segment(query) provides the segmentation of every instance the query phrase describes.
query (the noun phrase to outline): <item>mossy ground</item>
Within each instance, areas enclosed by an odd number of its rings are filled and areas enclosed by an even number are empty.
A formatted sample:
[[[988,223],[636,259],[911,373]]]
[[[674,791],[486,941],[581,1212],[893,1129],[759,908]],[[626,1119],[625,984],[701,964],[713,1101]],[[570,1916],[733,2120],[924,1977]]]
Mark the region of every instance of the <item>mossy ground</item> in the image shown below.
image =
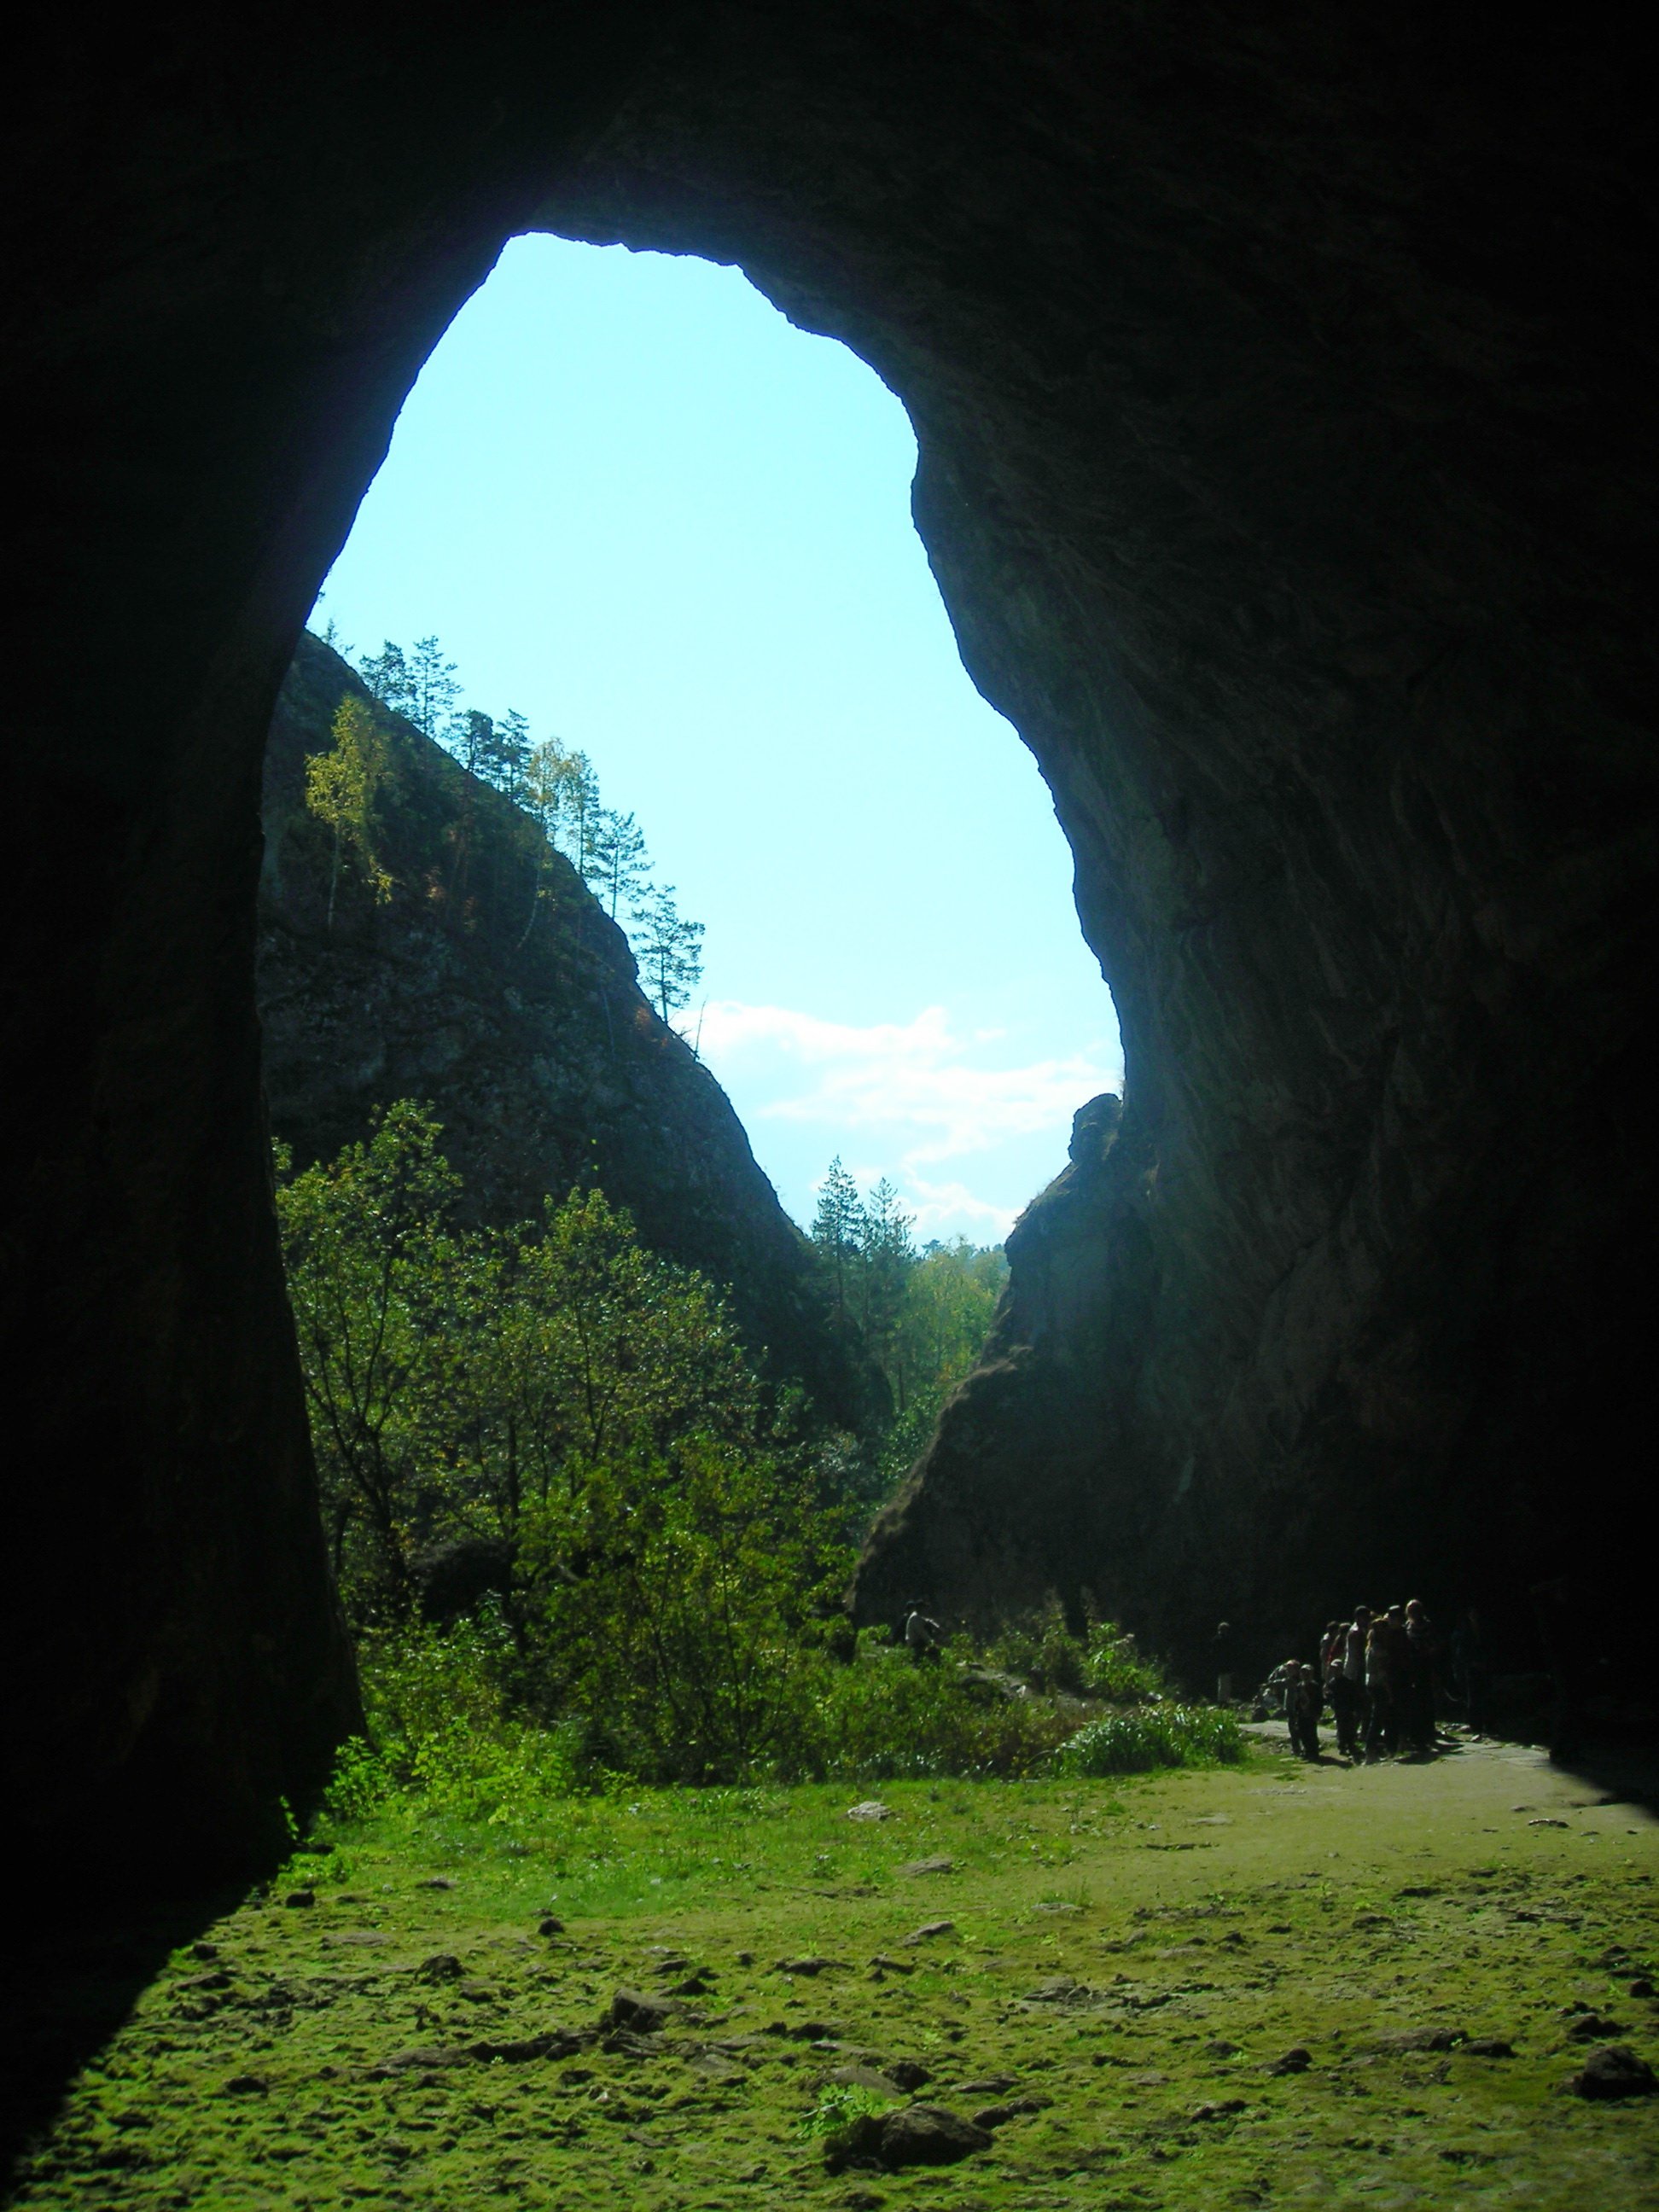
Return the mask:
[[[355,1832],[329,1861],[299,1859],[272,1899],[240,1904],[177,1953],[70,2092],[24,2173],[17,2201],[30,2208],[422,2206],[884,2207],[927,2212],[1328,2203],[1633,2208],[1659,2202],[1659,2099],[1590,2106],[1563,2088],[1584,2046],[1569,2040],[1567,2007],[1594,2008],[1644,2057],[1659,2059],[1659,2009],[1629,1984],[1659,1966],[1659,1823],[1516,1751],[1471,1746],[1431,1765],[1308,1768],[1263,1751],[1243,1766],[1115,1783],[885,1784],[890,1820],[850,1822],[848,1788],[635,1795],[555,1809],[544,1835],[394,1826]],[[925,2098],[961,2111],[1032,2094],[1051,2101],[998,2129],[994,2148],[948,2170],[832,2176],[802,2126],[831,2067],[906,2057],[930,2069]],[[658,2052],[374,2069],[401,2053],[595,2026],[617,1984],[665,1987],[680,1958],[714,1977]],[[1422,2027],[1510,2039],[1515,2057],[1385,2048],[1388,2036]],[[808,1953],[848,1963],[790,1978],[776,1962]],[[1312,2055],[1306,2071],[1274,2075],[1267,2065],[1298,2044]],[[304,1874],[319,1878],[313,1908],[281,1901]],[[951,1931],[907,1945],[921,1923],[941,1919]],[[550,1909],[566,1932],[537,1935]],[[951,1872],[904,1870],[945,1856]],[[882,1953],[913,1971],[872,1970]]]

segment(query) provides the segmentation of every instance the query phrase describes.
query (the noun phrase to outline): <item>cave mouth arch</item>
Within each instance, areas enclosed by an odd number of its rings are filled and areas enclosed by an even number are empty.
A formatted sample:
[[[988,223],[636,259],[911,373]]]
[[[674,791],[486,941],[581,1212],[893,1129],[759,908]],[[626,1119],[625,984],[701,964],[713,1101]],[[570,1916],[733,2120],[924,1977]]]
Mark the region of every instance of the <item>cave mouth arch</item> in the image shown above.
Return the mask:
[[[1109,998],[1076,924],[1069,854],[1018,734],[983,704],[965,676],[908,513],[916,445],[901,404],[842,344],[798,332],[736,272],[696,260],[574,245],[544,236],[514,239],[428,358],[308,625],[373,654],[385,633],[439,629],[465,688],[428,733],[471,708],[527,708],[530,734],[588,752],[605,803],[635,811],[683,909],[708,923],[704,977],[686,1014],[791,1213],[807,1222],[830,1157],[842,1154],[869,1183],[890,1172],[920,1234],[996,1243],[1062,1163],[1073,1112],[1122,1080]]]
[[[532,228],[738,264],[800,325],[844,338],[906,402],[921,447],[915,513],[972,676],[1036,752],[1076,858],[1084,929],[1110,974],[1134,1084],[1112,1172],[1046,1229],[1000,1385],[933,1462],[868,1568],[963,1590],[1091,1565],[1180,1650],[1218,1608],[1277,1626],[1380,1581],[1476,1594],[1518,1622],[1538,1582],[1594,1588],[1595,1621],[1645,1619],[1631,1529],[1645,1516],[1654,798],[1647,605],[1654,483],[1641,101],[1616,16],[1512,38],[1350,6],[1283,13],[860,7],[822,16],[760,5],[477,9],[391,52],[371,10],[292,15],[279,51],[260,20],[169,15],[137,54],[76,14],[41,21],[21,64],[33,121],[10,145],[21,340],[8,361],[25,636],[9,690],[18,839],[4,884],[9,1020],[8,1321],[15,1400],[10,1758],[30,1851],[45,1880],[112,1858],[152,1883],[248,1865],[270,1848],[279,1799],[304,1800],[356,1713],[349,1662],[330,1598],[268,1197],[251,978],[259,747],[295,635],[422,360],[509,235]]]

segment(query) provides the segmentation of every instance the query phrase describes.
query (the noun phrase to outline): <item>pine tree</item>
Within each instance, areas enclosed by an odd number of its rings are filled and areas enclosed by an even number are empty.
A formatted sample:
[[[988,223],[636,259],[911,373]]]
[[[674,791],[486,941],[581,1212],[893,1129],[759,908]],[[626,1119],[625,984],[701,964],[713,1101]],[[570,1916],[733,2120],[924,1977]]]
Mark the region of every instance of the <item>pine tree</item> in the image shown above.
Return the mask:
[[[649,879],[649,865],[644,837],[631,812],[625,815],[609,810],[599,810],[592,838],[593,872],[589,879],[611,920],[616,921],[620,908],[635,904]]]
[[[528,721],[523,714],[509,709],[495,729],[493,768],[489,777],[508,798],[521,803],[531,752]]]
[[[453,717],[444,741],[448,749],[471,774],[483,777],[495,757],[496,730],[493,717],[479,710],[471,708]]]
[[[416,640],[407,667],[411,701],[405,712],[428,738],[436,740],[440,730],[460,695],[462,687],[455,679],[455,664],[446,661],[435,635]]]
[[[688,1002],[702,972],[700,946],[705,926],[682,920],[673,904],[673,885],[659,888],[639,912],[638,927],[633,933],[634,948],[647,994],[655,1001],[661,1020],[667,1025],[672,1013]]]
[[[592,884],[598,872],[594,841],[602,811],[598,776],[587,756],[577,749],[566,756],[564,817],[569,839],[569,857],[584,879]]]
[[[862,1243],[865,1212],[854,1180],[845,1170],[838,1154],[831,1162],[821,1190],[811,1235],[830,1269],[838,1317],[844,1320]]]
[[[366,656],[358,664],[359,672],[373,696],[392,712],[410,714],[415,702],[415,682],[401,647],[387,639],[380,656]]]
[[[896,1356],[898,1325],[904,1306],[908,1281],[917,1259],[910,1234],[915,1218],[902,1212],[896,1188],[884,1176],[871,1193],[864,1212],[859,1243],[859,1315],[869,1347],[886,1375],[897,1413],[903,1413],[909,1395],[904,1361]]]

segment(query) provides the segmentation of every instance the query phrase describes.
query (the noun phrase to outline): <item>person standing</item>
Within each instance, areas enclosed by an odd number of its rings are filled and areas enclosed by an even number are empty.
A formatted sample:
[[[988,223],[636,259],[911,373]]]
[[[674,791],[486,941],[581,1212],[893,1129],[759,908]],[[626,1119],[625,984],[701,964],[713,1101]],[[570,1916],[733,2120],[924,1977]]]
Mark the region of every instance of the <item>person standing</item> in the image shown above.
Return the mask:
[[[1462,1708],[1465,1723],[1474,1732],[1485,1733],[1487,1717],[1487,1686],[1489,1670],[1483,1629],[1478,1612],[1471,1607],[1466,1610],[1452,1636],[1450,1651],[1453,1692]]]
[[[1407,1655],[1404,1724],[1405,1737],[1413,1748],[1426,1755],[1435,1749],[1435,1708],[1440,1644],[1421,1601],[1413,1599],[1405,1607]]]
[[[919,1664],[929,1662],[937,1662],[943,1633],[940,1624],[923,1610],[921,1601],[917,1600],[907,1607],[903,1629],[903,1640],[913,1661]]]
[[[1230,1622],[1224,1620],[1218,1624],[1212,1640],[1212,1662],[1216,1672],[1218,1704],[1229,1705],[1233,1701],[1234,1692],[1233,1677],[1236,1652],[1234,1632]]]
[[[1372,1619],[1366,1643],[1365,1674],[1367,1715],[1364,1753],[1368,1764],[1382,1756],[1394,1756],[1399,1748],[1401,1696],[1408,1657],[1402,1607],[1395,1605],[1380,1619]]]
[[[1297,1667],[1286,1689],[1285,1707],[1292,1751],[1298,1758],[1315,1762],[1320,1758],[1318,1722],[1323,1702],[1317,1673],[1312,1666],[1304,1662]]]
[[[1325,1692],[1331,1707],[1340,1755],[1356,1760],[1359,1757],[1365,1710],[1364,1680],[1364,1645],[1370,1619],[1368,1608],[1358,1607],[1351,1624],[1338,1624],[1327,1645]]]

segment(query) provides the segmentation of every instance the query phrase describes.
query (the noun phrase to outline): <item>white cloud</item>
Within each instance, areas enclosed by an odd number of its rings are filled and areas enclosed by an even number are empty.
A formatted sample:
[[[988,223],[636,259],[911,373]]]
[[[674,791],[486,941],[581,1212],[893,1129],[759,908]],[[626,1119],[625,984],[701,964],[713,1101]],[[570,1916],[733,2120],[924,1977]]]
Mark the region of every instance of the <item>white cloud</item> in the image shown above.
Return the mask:
[[[908,1175],[906,1196],[915,1217],[915,1238],[921,1244],[936,1237],[945,1240],[959,1235],[998,1243],[1004,1241],[1020,1209],[995,1204],[974,1194],[960,1181],[938,1185]]]
[[[1006,1227],[1013,1216],[956,1184],[929,1185],[916,1170],[993,1148],[1009,1140],[1069,1127],[1071,1115],[1090,1097],[1121,1082],[1121,1066],[1109,1048],[1097,1042],[1072,1055],[1012,1066],[988,1065],[1004,1033],[980,1029],[965,1036],[954,1033],[945,1007],[927,1006],[909,1023],[855,1027],[781,1007],[712,1001],[702,1017],[701,1051],[718,1074],[741,1075],[752,1098],[758,1071],[769,1061],[777,1068],[769,1099],[750,1110],[762,1119],[817,1124],[843,1132],[884,1130],[919,1201],[938,1218],[981,1218]]]

